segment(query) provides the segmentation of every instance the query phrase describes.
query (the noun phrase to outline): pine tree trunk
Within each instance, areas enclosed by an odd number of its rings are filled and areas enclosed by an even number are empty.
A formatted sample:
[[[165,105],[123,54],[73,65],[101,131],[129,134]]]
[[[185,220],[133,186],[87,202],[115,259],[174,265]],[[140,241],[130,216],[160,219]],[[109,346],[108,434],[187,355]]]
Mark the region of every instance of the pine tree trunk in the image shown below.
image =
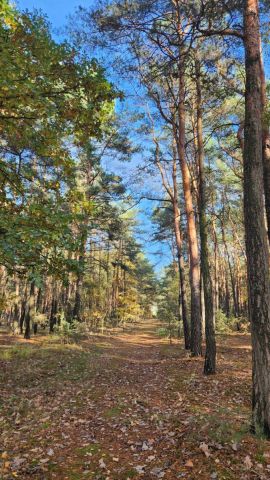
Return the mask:
[[[181,309],[183,325],[184,333],[185,349],[190,349],[190,331],[188,319],[187,306],[186,286],[185,277],[185,268],[183,256],[182,251],[182,236],[180,228],[180,212],[179,208],[176,203],[174,206],[174,226],[176,243],[177,251],[178,267],[179,275],[179,287],[180,285],[179,294],[179,304],[181,305]]]
[[[233,299],[234,312],[234,316],[237,318],[239,316],[237,298],[236,287],[236,283],[234,274],[232,266],[229,252],[226,238],[224,225],[221,221],[222,235],[223,243],[224,245],[227,258],[230,276],[231,282],[231,287]]]
[[[214,298],[214,325],[215,325],[217,313],[219,309],[219,267],[218,246],[218,242],[214,223],[213,226],[213,231],[214,251],[214,292],[213,290]]]
[[[30,339],[30,315],[29,306],[28,306],[25,313],[24,324],[25,322],[25,327],[24,338],[26,339]]]
[[[260,51],[260,40],[258,2],[254,0],[246,0],[244,14],[246,82],[245,126],[244,143],[244,212],[247,256],[249,303],[253,352],[252,362],[253,370],[253,429],[257,432],[262,432],[270,438],[270,296],[269,273],[269,255],[267,235],[264,218],[262,139],[262,109]]]
[[[74,306],[72,314],[72,319],[74,320],[81,321],[81,292],[82,282],[80,276],[78,276],[76,283],[75,297]]]
[[[26,309],[26,301],[24,298],[21,305],[21,312],[19,322],[20,333],[23,334],[23,327],[25,319]]]
[[[33,319],[35,311],[35,284],[33,280],[31,283],[30,290],[28,306],[27,305],[25,316],[25,329],[24,338],[26,339],[30,339],[31,325],[31,321],[33,321]]]
[[[213,374],[216,370],[216,346],[214,324],[214,317],[213,294],[212,283],[211,279],[207,228],[206,205],[205,179],[204,166],[204,151],[203,142],[202,119],[202,102],[201,93],[200,70],[200,66],[198,60],[195,65],[196,73],[197,107],[197,132],[199,179],[199,222],[201,246],[201,269],[203,281],[203,286],[205,309],[205,334],[206,348],[204,368],[204,374]]]
[[[179,307],[181,304],[181,309],[183,325],[184,335],[185,349],[190,349],[190,330],[188,318],[187,301],[186,287],[185,272],[185,267],[183,255],[183,240],[181,228],[181,214],[178,201],[177,169],[176,158],[175,143],[173,149],[173,202],[174,224],[174,230],[177,250],[177,254],[179,275]]]
[[[190,263],[190,275],[191,297],[191,352],[193,356],[200,356],[202,353],[201,316],[200,297],[200,282],[199,259],[199,254],[197,237],[196,226],[191,187],[191,181],[190,174],[186,159],[185,148],[185,104],[184,106],[185,89],[183,65],[179,59],[179,95],[178,118],[178,134],[176,139],[179,159],[182,176],[187,222],[187,231],[189,247]]]
[[[57,303],[57,299],[55,295],[55,292],[53,292],[53,296],[51,304],[51,308],[49,325],[49,329],[50,333],[53,333],[55,325],[56,325],[57,321],[57,311],[58,307]]]
[[[265,117],[267,106],[267,96],[265,75],[261,47],[261,40],[260,42],[260,59],[261,81],[262,109],[262,152],[263,158],[264,180],[265,206],[267,223],[268,237],[270,242],[270,133],[267,120]]]
[[[21,302],[20,316],[19,323],[20,334],[23,334],[23,328],[25,320],[26,311],[27,305],[27,292],[28,288],[27,287],[27,283],[25,284],[23,298]]]
[[[230,316],[230,297],[229,284],[227,272],[225,270],[225,293],[224,310],[227,318],[231,317]]]
[[[81,316],[82,302],[81,298],[83,282],[84,275],[85,263],[86,246],[87,236],[86,232],[83,232],[81,240],[80,252],[79,255],[78,266],[79,270],[77,276],[75,291],[75,299],[73,311],[72,316],[73,320],[81,321]]]

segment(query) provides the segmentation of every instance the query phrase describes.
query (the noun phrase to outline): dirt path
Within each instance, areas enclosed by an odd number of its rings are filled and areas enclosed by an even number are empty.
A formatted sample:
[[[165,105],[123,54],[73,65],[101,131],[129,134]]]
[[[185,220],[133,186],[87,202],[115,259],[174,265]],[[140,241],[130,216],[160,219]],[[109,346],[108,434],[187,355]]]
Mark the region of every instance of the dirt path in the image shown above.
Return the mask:
[[[219,373],[215,376],[206,378],[202,375],[203,359],[192,360],[177,342],[171,346],[157,335],[158,325],[151,321],[137,327],[135,331],[111,337],[104,336],[76,345],[61,345],[58,341],[41,338],[29,342],[9,343],[6,337],[1,349],[1,389],[2,467],[1,479],[49,479],[65,480],[88,479],[98,480],[159,479],[270,479],[270,455],[269,442],[252,438],[248,433],[250,378],[250,349],[248,336],[223,337],[219,347]]]

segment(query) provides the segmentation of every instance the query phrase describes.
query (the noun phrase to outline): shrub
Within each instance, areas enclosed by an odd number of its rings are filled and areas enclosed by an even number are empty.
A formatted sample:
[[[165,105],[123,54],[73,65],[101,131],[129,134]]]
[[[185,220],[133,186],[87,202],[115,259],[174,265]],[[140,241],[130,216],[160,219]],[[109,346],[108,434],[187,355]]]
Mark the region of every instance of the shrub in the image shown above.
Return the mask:
[[[247,331],[248,329],[248,324],[247,320],[243,317],[239,317],[237,318],[233,316],[227,317],[223,311],[222,310],[218,310],[216,314],[216,332],[218,333],[222,333],[224,334],[239,331]]]
[[[80,323],[77,321],[68,322],[65,318],[63,319],[62,317],[60,324],[55,327],[55,333],[60,337],[62,342],[66,344],[75,342],[76,343],[78,342],[82,335],[81,336],[80,327]]]

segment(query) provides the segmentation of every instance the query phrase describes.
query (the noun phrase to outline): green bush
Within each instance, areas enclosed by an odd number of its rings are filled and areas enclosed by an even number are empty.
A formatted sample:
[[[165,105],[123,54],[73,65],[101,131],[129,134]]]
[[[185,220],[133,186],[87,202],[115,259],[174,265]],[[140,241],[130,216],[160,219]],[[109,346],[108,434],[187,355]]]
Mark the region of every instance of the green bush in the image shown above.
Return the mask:
[[[81,330],[81,326],[80,322],[76,321],[69,322],[64,318],[62,318],[60,324],[55,327],[55,331],[54,332],[60,337],[62,342],[67,344],[75,342],[76,343],[79,341],[82,336]]]
[[[222,310],[218,310],[216,314],[216,322],[215,326],[216,328],[216,332],[219,333],[223,334],[230,333],[238,331],[246,332],[248,329],[248,320],[243,317],[239,317],[237,318],[233,316],[227,317],[223,311]]]

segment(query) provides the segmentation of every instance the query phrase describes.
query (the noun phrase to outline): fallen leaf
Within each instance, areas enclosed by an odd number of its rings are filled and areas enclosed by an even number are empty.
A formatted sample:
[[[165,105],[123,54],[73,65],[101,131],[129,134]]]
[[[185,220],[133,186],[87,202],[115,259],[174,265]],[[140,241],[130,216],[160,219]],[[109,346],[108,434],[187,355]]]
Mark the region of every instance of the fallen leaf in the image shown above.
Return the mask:
[[[12,462],[12,467],[15,469],[17,469],[26,461],[25,458],[15,457]]]
[[[105,469],[106,467],[106,465],[103,459],[101,459],[100,458],[99,463],[100,468]]]
[[[145,470],[145,467],[140,465],[136,466],[135,465],[135,469],[139,474],[143,474]]]
[[[146,442],[143,442],[142,446],[142,450],[145,451],[149,449],[149,447]]]
[[[151,471],[150,473],[158,478],[162,479],[165,475],[165,473],[163,469],[159,467],[154,467]]]
[[[210,456],[210,452],[207,444],[203,442],[203,443],[200,444],[199,448],[202,450],[206,457],[209,457]]]
[[[244,464],[246,468],[246,469],[250,470],[252,467],[252,462],[249,456],[247,455],[244,460]]]

